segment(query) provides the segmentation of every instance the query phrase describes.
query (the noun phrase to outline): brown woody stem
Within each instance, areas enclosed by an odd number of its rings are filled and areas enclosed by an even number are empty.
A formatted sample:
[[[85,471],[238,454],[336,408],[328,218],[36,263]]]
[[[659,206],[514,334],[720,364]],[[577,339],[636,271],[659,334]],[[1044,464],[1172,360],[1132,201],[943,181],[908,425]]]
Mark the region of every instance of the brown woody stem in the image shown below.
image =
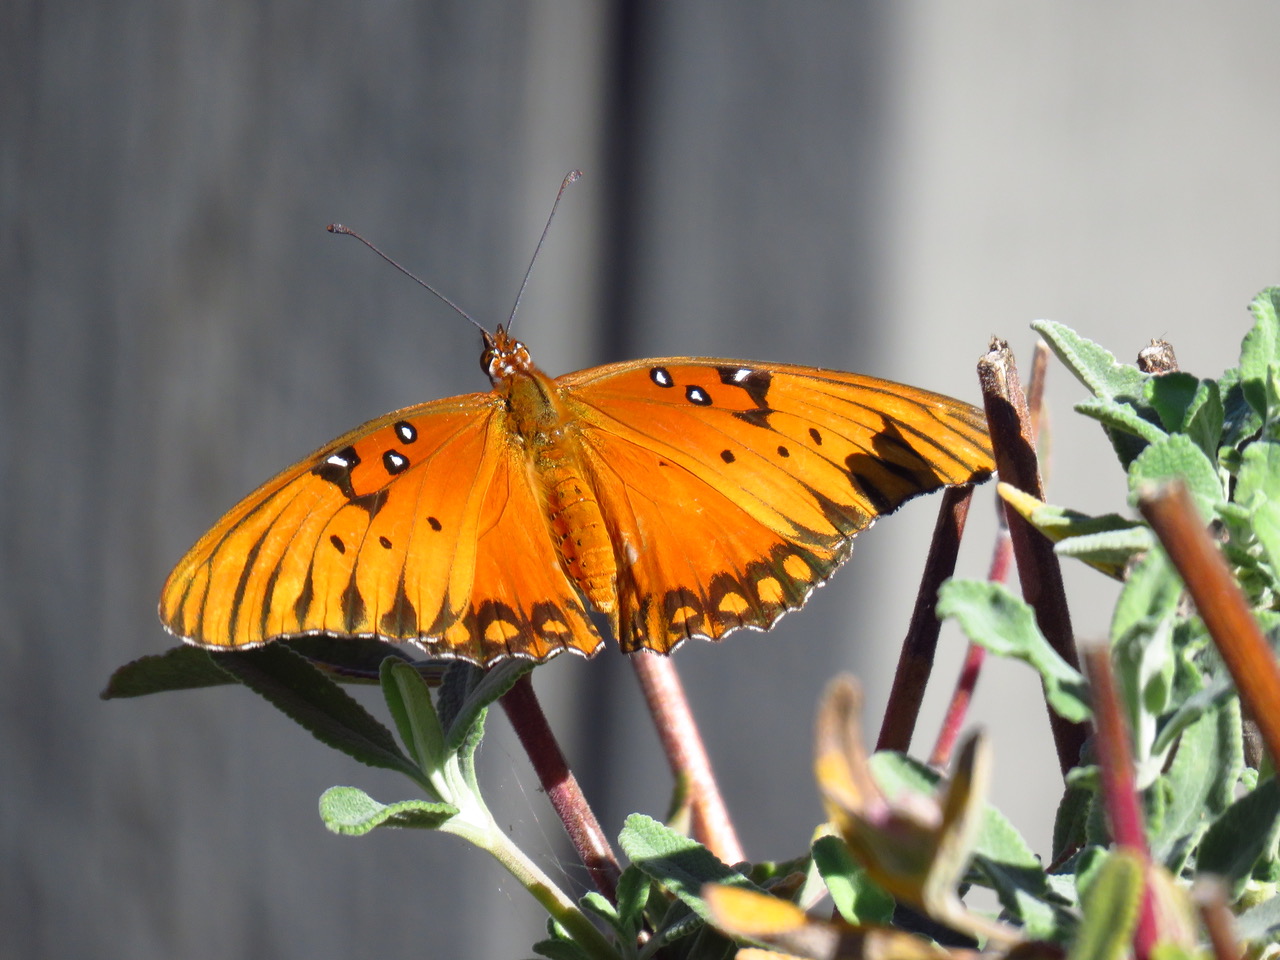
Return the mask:
[[[960,543],[972,498],[973,484],[947,488],[944,493],[908,631],[903,643],[898,664],[877,743],[876,750],[908,751],[933,665],[941,625],[936,613],[938,589],[954,572]]]
[[[629,656],[658,732],[671,769],[677,780],[688,784],[695,837],[723,862],[733,865],[746,859],[727,811],[681,682],[670,657],[641,650]]]
[[[1043,501],[1044,497],[1038,466],[1033,429],[1012,353],[1006,342],[994,339],[988,353],[978,361],[978,370],[999,478]],[[1051,542],[1005,503],[1004,509],[1017,564],[1022,595],[1035,612],[1037,624],[1049,643],[1068,664],[1078,668],[1079,663],[1059,564]],[[1049,709],[1049,718],[1061,769],[1064,774],[1079,762],[1080,751],[1089,732],[1086,724],[1067,721]]]
[[[542,786],[562,822],[573,845],[600,893],[612,902],[616,902],[616,889],[620,868],[606,837],[572,773],[549,725],[534,691],[529,675],[525,673],[500,700],[538,776]]]

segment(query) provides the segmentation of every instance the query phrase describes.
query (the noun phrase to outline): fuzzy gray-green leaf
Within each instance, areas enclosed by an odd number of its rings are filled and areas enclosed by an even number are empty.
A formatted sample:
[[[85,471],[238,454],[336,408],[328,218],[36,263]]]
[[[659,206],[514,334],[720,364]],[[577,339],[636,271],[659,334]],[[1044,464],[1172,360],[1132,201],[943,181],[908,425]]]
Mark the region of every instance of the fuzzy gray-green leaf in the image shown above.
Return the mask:
[[[939,592],[937,615],[943,619],[954,617],[969,638],[997,655],[1023,660],[1039,672],[1044,683],[1046,698],[1053,710],[1066,719],[1078,722],[1091,716],[1084,678],[1053,649],[1038,628],[1032,609],[1002,585],[983,581],[953,579],[945,583]]]
[[[457,808],[447,803],[412,800],[391,804],[381,804],[357,787],[332,787],[323,794],[320,801],[320,814],[326,827],[336,833],[355,836],[362,835],[378,827],[434,829],[458,813]]]

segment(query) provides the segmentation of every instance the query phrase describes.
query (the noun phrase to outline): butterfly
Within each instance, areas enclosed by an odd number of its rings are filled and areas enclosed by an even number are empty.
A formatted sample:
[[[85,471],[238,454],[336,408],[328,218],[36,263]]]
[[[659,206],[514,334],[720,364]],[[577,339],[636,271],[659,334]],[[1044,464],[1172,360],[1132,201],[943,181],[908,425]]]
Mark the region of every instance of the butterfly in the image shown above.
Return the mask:
[[[719,638],[740,627],[768,629],[783,613],[800,607],[849,555],[853,536],[913,496],[947,485],[984,481],[995,467],[983,414],[966,402],[867,376],[802,366],[690,357],[637,360],[594,367],[552,379],[535,366],[526,347],[500,326],[485,337],[481,362],[493,389],[399,409],[344,434],[264,484],[228,512],[182,559],[164,585],[159,612],[166,629],[188,642],[214,648],[250,648],[276,639],[321,634],[415,642],[432,657],[461,658],[484,666],[513,655],[541,661],[567,649],[591,656],[603,643],[587,609],[606,615],[621,649],[669,652],[689,637]]]

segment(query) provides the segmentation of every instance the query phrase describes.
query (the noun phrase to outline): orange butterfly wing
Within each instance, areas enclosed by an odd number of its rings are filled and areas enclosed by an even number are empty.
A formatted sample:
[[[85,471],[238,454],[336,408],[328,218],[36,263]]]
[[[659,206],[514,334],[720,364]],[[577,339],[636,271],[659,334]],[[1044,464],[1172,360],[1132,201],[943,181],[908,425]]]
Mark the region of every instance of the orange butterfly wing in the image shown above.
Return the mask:
[[[717,638],[737,627],[765,628],[797,606],[849,555],[852,536],[911,496],[945,485],[983,479],[994,467],[981,413],[966,403],[886,381],[805,367],[695,358],[638,361],[599,367],[551,380],[533,366],[523,345],[500,330],[486,340],[485,362],[495,389],[392,412],[339,438],[253,492],[201,539],[171,574],[161,595],[160,616],[170,631],[194,643],[218,647],[249,647],[280,637],[320,633],[416,641],[437,656],[458,656],[483,664],[514,654],[542,660],[566,648],[593,654],[602,642],[586,612],[585,595],[610,615],[622,648],[667,651],[691,635]]]
[[[160,605],[161,619],[172,633],[197,644],[224,647],[254,646],[278,637],[320,633],[427,641],[434,656],[459,656],[482,663],[513,654],[543,659],[569,646],[591,655],[601,644],[576,588],[561,569],[523,449],[510,430],[501,398],[491,394],[474,394],[411,407],[374,420],[341,437],[263,485],[230,512],[190,550],[165,583]]]
[[[615,552],[618,569],[617,635],[624,651],[644,647],[665,652],[693,635],[715,639],[737,627],[767,628],[787,610],[796,608],[849,556],[852,536],[911,497],[944,485],[984,480],[994,468],[984,417],[976,408],[948,397],[874,378],[804,367],[706,358],[674,358],[615,364],[564,376],[556,381],[578,425],[584,455]]]

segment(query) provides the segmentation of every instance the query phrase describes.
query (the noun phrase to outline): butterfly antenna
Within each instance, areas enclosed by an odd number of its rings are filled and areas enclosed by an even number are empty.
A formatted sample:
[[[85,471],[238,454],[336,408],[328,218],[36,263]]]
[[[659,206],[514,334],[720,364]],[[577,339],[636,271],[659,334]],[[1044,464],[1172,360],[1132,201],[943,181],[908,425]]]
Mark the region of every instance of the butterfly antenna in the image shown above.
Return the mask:
[[[545,241],[562,197],[569,186],[583,176],[582,171],[578,170],[572,170],[564,178],[558,192],[518,292],[507,322],[507,331],[509,332],[529,281],[534,264]]]
[[[351,236],[358,240],[389,264],[425,289],[473,325],[483,333],[487,333],[484,327],[453,301],[429,284],[421,279],[355,231],[339,223],[328,224],[326,229],[331,233]]]

